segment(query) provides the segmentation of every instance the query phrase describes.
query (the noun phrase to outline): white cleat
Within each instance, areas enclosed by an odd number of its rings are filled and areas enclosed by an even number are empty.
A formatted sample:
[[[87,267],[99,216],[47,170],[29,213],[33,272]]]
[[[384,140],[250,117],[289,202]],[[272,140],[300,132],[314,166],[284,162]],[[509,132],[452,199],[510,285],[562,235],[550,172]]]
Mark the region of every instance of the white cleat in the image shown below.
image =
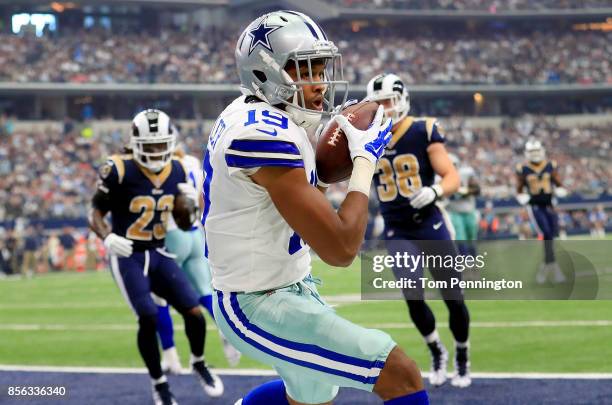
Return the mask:
[[[174,346],[170,348],[163,351],[161,364],[163,372],[167,374],[178,375],[182,373],[182,368],[176,347]]]
[[[461,388],[465,388],[470,386],[472,381],[471,379],[470,372],[469,351],[468,346],[464,348],[456,348],[455,361],[455,371],[454,375],[451,380],[451,385],[455,387]]]
[[[220,336],[223,344],[223,348],[224,354],[228,362],[231,367],[235,367],[239,364],[241,357],[241,352],[236,349],[221,333]]]
[[[471,377],[468,370],[468,372],[464,375],[460,375],[456,374],[452,377],[451,381],[451,385],[455,387],[462,388],[466,388],[470,386],[472,382]]]
[[[551,264],[551,266],[553,274],[553,282],[558,284],[566,282],[566,277],[560,268],[558,264],[558,263],[555,262]]]
[[[437,387],[442,385],[447,381],[447,376],[448,352],[442,343],[438,341],[438,342],[429,343],[428,345],[430,349],[432,360],[431,370],[429,374],[429,381],[432,386]]]
[[[241,398],[235,402],[234,405],[242,405],[243,401],[243,398]]]
[[[542,284],[546,283],[548,276],[549,270],[549,266],[548,264],[542,263],[539,267],[538,271],[536,274],[536,283],[541,285]]]
[[[224,391],[224,387],[223,383],[220,378],[209,370],[203,361],[199,361],[192,364],[193,371],[204,390],[210,397],[219,397],[223,395]]]

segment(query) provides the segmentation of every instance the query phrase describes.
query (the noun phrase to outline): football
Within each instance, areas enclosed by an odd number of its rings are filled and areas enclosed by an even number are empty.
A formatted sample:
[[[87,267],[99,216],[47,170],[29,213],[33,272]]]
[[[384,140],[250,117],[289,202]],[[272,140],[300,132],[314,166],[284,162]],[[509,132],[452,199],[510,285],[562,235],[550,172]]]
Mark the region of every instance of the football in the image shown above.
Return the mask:
[[[320,136],[317,144],[316,153],[316,165],[318,178],[323,182],[330,184],[340,182],[348,179],[352,173],[353,163],[349,151],[347,138],[343,131],[339,128],[337,123],[333,122]],[[378,103],[374,102],[360,102],[344,109],[341,114],[345,116],[354,127],[362,130],[367,129],[373,120],[378,108]]]
[[[175,194],[174,204],[172,212],[173,217],[177,225],[181,230],[186,231],[191,229],[192,225],[196,218],[196,210],[197,208],[192,200],[182,193]]]

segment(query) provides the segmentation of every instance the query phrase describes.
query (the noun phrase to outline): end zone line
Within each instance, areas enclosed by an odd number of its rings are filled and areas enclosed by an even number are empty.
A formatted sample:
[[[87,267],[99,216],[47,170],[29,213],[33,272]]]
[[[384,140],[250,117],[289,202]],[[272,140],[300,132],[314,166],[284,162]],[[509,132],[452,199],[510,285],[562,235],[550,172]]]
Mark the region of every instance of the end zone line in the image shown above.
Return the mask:
[[[11,365],[0,364],[0,372],[4,371],[31,372],[66,373],[86,373],[109,374],[146,374],[146,368],[93,367],[53,366]],[[502,379],[608,379],[612,379],[612,373],[549,373],[527,372],[475,372],[471,374],[473,378]],[[273,370],[261,369],[215,369],[214,370],[218,375],[237,376],[275,376],[279,375]],[[190,374],[188,370],[184,369],[182,374]],[[422,372],[423,376],[428,376],[429,372]]]

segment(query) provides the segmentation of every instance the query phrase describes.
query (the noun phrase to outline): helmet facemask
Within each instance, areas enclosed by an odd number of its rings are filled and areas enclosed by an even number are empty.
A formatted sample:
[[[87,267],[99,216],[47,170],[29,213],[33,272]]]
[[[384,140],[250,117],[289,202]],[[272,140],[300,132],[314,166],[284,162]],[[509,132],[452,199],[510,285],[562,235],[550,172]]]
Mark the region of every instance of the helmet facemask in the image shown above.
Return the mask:
[[[142,166],[156,173],[160,172],[171,160],[175,147],[175,137],[171,135],[162,139],[158,138],[149,140],[143,139],[141,140],[132,138],[131,145],[133,152],[134,159]]]
[[[335,51],[334,47],[322,52],[318,51],[298,52],[291,54],[283,70],[285,78],[289,84],[292,95],[280,102],[285,105],[285,110],[290,113],[300,126],[309,127],[318,124],[322,116],[330,117],[334,113],[336,96],[339,94],[342,98],[340,105],[343,105],[346,100],[348,92],[348,82],[343,80],[343,76],[341,55]],[[323,86],[320,100],[316,100],[321,105],[308,106],[304,92],[304,86]],[[295,70],[296,80],[292,79],[287,70]],[[318,66],[323,63],[322,78],[320,78]],[[305,121],[301,125],[300,120]]]
[[[545,158],[545,153],[544,149],[539,141],[527,141],[525,148],[525,155],[527,159],[531,162],[536,163],[541,163]]]

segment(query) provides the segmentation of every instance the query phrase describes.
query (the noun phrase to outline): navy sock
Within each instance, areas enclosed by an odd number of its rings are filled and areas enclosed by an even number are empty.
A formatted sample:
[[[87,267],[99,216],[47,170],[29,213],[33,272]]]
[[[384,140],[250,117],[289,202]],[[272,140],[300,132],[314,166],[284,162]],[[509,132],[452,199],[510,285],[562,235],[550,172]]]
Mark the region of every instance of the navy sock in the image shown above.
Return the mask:
[[[158,306],[157,319],[157,332],[159,336],[163,350],[171,348],[175,345],[173,338],[173,326],[172,319],[169,312],[169,306]]]
[[[213,302],[212,295],[204,295],[199,298],[199,300],[200,304],[209,312],[210,316],[214,319],[214,314],[212,304]]]
[[[400,397],[385,401],[384,404],[387,405],[429,405],[429,402],[427,392],[424,390],[417,392]]]
[[[243,398],[242,405],[290,405],[286,397],[286,392],[284,384],[282,380],[274,380],[257,387],[250,392]]]

